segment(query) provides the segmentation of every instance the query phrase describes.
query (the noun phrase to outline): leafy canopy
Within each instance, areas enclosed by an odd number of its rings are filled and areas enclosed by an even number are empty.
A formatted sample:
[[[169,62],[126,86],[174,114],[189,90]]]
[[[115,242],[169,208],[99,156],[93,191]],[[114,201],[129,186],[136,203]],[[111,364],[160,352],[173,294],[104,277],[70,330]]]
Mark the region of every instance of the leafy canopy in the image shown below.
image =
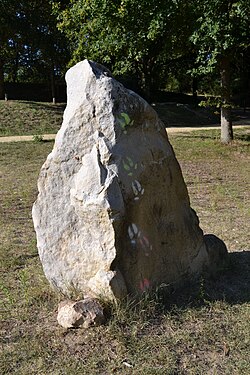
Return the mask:
[[[232,1],[226,0],[197,0],[194,5],[194,9],[197,15],[195,29],[191,37],[191,41],[197,46],[198,57],[197,61],[198,65],[196,72],[205,73],[211,73],[221,58],[226,55],[232,58],[236,56],[239,51],[245,49],[250,46],[250,41],[249,37],[250,33],[250,23],[249,19],[250,15],[250,4],[249,0]]]
[[[180,36],[188,35],[185,32],[185,27],[182,23],[183,3],[175,0],[160,0],[158,1],[142,0],[71,0],[69,5],[62,8],[59,2],[53,6],[57,12],[59,21],[59,28],[64,31],[70,41],[73,55],[72,64],[84,58],[89,58],[103,63],[111,67],[115,73],[121,74],[130,71],[137,70],[145,72],[152,65],[164,59],[171,54],[180,52],[182,44]]]

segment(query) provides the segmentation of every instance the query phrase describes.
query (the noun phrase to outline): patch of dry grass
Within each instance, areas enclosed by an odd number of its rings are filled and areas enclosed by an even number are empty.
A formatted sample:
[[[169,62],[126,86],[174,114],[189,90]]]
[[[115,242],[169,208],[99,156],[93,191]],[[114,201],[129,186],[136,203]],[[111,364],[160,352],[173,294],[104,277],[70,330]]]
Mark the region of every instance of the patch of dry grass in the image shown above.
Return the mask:
[[[227,146],[220,144],[219,139],[220,135],[218,130],[193,132],[170,137],[183,172],[184,178],[188,187],[192,206],[197,212],[200,219],[200,223],[205,233],[214,233],[225,241],[230,251],[245,250],[250,250],[249,238],[250,228],[250,198],[249,194],[250,180],[250,150],[248,141],[250,136],[250,127],[238,129],[235,133],[235,140],[232,144]]]
[[[250,333],[249,321],[250,315],[250,261],[249,242],[249,161],[248,144],[241,132],[232,146],[221,146],[210,131],[202,134],[178,135],[170,137],[187,183],[192,204],[200,218],[202,228],[223,238],[231,252],[229,268],[215,280],[203,280],[180,291],[173,291],[170,295],[160,291],[153,296],[146,296],[139,305],[133,306],[129,303],[111,307],[111,317],[104,326],[86,330],[63,330],[56,324],[56,310],[59,297],[49,288],[38,259],[31,216],[31,206],[37,195],[36,183],[38,173],[42,163],[52,147],[52,142],[0,144],[0,290],[1,296],[0,373],[24,375],[31,374],[75,374],[135,374],[179,374],[230,374],[248,375],[250,371],[250,360],[249,355]]]

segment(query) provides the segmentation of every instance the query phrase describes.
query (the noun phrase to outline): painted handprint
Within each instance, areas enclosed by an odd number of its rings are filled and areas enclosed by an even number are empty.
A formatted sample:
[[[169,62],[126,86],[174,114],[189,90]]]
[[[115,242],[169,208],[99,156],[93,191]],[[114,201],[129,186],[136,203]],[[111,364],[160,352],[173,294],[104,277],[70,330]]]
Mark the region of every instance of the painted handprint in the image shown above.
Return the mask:
[[[128,176],[133,176],[133,174],[137,169],[137,165],[138,167],[137,163],[134,163],[132,159],[130,157],[126,157],[126,158],[122,160],[123,167],[126,172],[127,172]]]
[[[153,249],[153,247],[148,239],[137,226],[135,223],[132,223],[128,228],[128,233],[132,247],[136,247],[141,248],[144,252],[145,256],[149,256],[150,251],[154,250]]]
[[[118,116],[118,122],[122,129],[124,134],[127,134],[127,128],[128,126],[132,126],[134,123],[134,121],[130,119],[129,115],[127,113],[123,112]]]
[[[142,292],[143,292],[148,289],[150,288],[150,281],[146,278],[144,278],[140,283],[139,287]]]
[[[137,226],[135,225],[137,224],[131,223],[133,224],[129,225],[128,229],[128,233],[130,240],[131,243],[134,248],[136,245],[136,241],[139,233],[140,233]]]
[[[138,238],[138,241],[139,245],[143,250],[146,256],[149,256],[150,251],[154,250],[153,249],[153,248],[148,239],[146,236],[141,234]]]
[[[142,188],[141,183],[140,185],[139,181],[135,180],[132,183],[132,189],[135,196],[134,199],[135,201],[139,200],[140,196],[142,196],[144,193],[144,188]]]

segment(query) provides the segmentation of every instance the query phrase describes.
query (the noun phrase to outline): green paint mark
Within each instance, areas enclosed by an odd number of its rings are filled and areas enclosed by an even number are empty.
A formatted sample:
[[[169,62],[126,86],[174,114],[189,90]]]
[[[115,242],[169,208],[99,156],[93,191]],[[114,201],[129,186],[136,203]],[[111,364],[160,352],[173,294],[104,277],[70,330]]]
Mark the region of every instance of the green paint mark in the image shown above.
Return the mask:
[[[134,171],[137,170],[138,164],[133,162],[133,160],[129,157],[127,157],[123,160],[122,161],[123,167],[128,174],[128,176],[132,176]]]
[[[124,134],[128,134],[127,133],[126,127],[131,126],[134,124],[134,121],[130,119],[129,115],[127,113],[123,112],[119,115],[118,116],[118,122],[124,132]]]

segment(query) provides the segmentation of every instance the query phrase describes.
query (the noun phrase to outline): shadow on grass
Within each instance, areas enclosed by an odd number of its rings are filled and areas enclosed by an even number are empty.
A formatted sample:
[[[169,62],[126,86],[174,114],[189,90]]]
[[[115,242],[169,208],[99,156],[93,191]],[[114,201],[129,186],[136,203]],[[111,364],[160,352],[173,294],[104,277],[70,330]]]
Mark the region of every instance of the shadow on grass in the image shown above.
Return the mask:
[[[53,143],[56,141],[53,139],[44,139],[40,142],[45,143]]]
[[[237,136],[236,139],[237,140],[245,141],[246,142],[250,142],[250,135],[249,133],[247,134],[242,134]]]
[[[242,304],[250,301],[250,251],[237,252],[229,253],[228,258],[228,263],[227,268],[223,270],[215,277],[211,278],[201,277],[197,282],[189,282],[183,287],[177,288],[171,292],[167,291],[159,292],[159,296],[164,309],[168,310],[175,306],[181,309],[185,309],[188,307],[200,307],[215,301],[223,301],[232,305],[237,304]]]
[[[38,102],[30,101],[29,102],[25,101],[19,101],[19,103],[20,103],[31,106],[34,108],[38,109],[47,110],[54,112],[61,113],[65,110],[66,104],[64,103],[59,103],[54,105],[51,103],[52,104],[47,104],[42,102]]]
[[[210,140],[220,140],[220,131],[218,130],[214,130],[214,133],[206,133],[209,131],[205,130],[203,135],[200,131],[200,129],[196,131],[199,131],[198,135],[194,129],[195,134],[189,133],[188,134],[184,132],[181,135],[182,138],[191,139]],[[237,141],[250,142],[250,135],[249,133],[243,134],[244,133],[240,134],[236,134],[234,137],[234,141]]]
[[[43,139],[42,136],[36,135],[38,136],[33,136],[35,137],[32,141],[33,143],[42,144],[47,143],[45,144],[49,143],[53,143],[56,141],[53,139]]]
[[[218,300],[222,299],[226,301],[231,304],[245,303],[250,301],[250,251],[242,251],[238,252],[229,253],[228,258],[229,256],[228,266],[226,270],[214,280],[207,280],[205,287],[206,287],[206,292],[210,300]]]

